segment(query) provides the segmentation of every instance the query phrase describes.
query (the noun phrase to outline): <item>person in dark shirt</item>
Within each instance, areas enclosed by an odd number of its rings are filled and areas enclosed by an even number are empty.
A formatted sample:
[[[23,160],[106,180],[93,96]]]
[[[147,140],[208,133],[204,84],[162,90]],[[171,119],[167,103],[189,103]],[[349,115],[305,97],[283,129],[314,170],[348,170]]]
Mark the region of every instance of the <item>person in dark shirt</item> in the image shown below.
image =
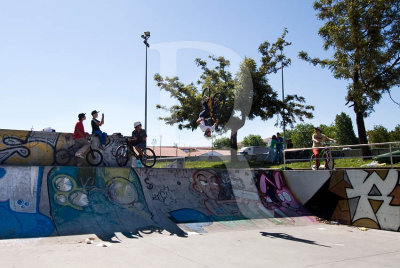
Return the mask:
[[[104,112],[102,115],[101,121],[97,120],[98,114],[100,112],[95,110],[91,112],[92,117],[93,117],[91,122],[92,130],[92,134],[98,136],[100,141],[100,149],[104,149],[106,143],[107,135],[108,137],[107,133],[101,131],[100,128],[104,123]]]
[[[130,143],[132,147],[133,145],[140,155],[141,157],[143,154],[143,150],[145,150],[146,146],[146,141],[147,135],[145,130],[143,129],[142,128],[141,122],[135,122],[134,124],[134,128],[135,128],[132,133],[132,138],[130,139]]]
[[[278,163],[282,163],[283,161],[283,145],[284,141],[282,137],[281,138],[279,131],[276,135],[276,141],[277,139],[276,148],[276,153],[274,157],[274,162]]]

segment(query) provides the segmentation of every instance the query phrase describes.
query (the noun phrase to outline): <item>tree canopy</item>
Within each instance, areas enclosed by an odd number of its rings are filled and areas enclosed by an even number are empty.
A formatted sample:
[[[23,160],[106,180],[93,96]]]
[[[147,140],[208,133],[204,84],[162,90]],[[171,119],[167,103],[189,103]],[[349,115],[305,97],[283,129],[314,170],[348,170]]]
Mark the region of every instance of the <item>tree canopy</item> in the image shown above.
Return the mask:
[[[230,138],[225,137],[221,137],[223,138],[216,139],[213,144],[213,148],[216,149],[229,149],[230,147]]]
[[[364,120],[374,109],[374,105],[380,102],[383,93],[390,93],[391,88],[399,85],[400,79],[400,0],[319,0],[314,2],[314,9],[318,11],[317,17],[326,23],[318,30],[324,42],[324,50],[333,49],[334,53],[333,57],[329,59],[310,58],[304,50],[298,54],[301,58],[315,65],[326,67],[331,70],[335,78],[349,80],[346,102],[355,111],[359,139],[360,143],[367,143],[367,138]],[[368,147],[363,147],[364,156],[369,153]]]
[[[354,131],[353,126],[351,119],[348,115],[343,112],[340,114],[336,115],[335,121],[336,131],[336,138],[339,144],[344,145],[348,145],[357,144],[358,140],[356,136]]]
[[[252,146],[266,146],[266,142],[262,139],[260,135],[256,135],[250,134],[244,138],[242,142],[243,146],[247,147]]]
[[[313,106],[306,105],[303,97],[295,95],[288,95],[283,102],[277,98],[277,94],[268,83],[267,76],[276,69],[278,64],[282,58],[283,52],[279,48],[284,40],[287,30],[275,43],[264,42],[260,48],[262,56],[262,65],[260,69],[252,58],[245,58],[241,64],[238,72],[234,78],[228,69],[230,62],[223,57],[209,56],[209,60],[199,59],[194,60],[202,72],[197,83],[183,84],[178,77],[163,77],[159,74],[155,74],[154,78],[161,90],[168,92],[173,99],[177,100],[177,104],[170,107],[156,106],[169,112],[167,116],[160,118],[170,125],[177,125],[180,130],[184,128],[193,130],[197,128],[197,120],[202,108],[201,100],[203,89],[210,88],[212,94],[222,92],[226,97],[225,106],[219,117],[219,133],[231,130],[231,137],[230,142],[232,161],[237,157],[237,132],[244,125],[246,120],[258,117],[264,120],[270,119],[276,114],[280,114],[288,124],[293,124],[297,119],[312,118]]]

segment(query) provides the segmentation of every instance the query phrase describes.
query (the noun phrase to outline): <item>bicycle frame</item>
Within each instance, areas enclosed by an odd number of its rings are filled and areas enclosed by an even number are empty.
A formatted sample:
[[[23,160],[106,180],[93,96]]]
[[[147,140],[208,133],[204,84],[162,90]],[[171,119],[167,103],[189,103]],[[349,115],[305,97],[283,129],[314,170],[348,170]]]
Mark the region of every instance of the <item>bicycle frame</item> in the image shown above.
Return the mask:
[[[328,147],[330,146],[327,146],[323,148],[318,152],[318,162],[320,163],[324,161],[324,165],[325,169],[333,169],[334,167],[334,160],[332,156],[332,150]],[[315,156],[316,156],[314,153],[312,154]],[[316,162],[316,158],[314,161]],[[329,166],[331,165],[332,167]]]

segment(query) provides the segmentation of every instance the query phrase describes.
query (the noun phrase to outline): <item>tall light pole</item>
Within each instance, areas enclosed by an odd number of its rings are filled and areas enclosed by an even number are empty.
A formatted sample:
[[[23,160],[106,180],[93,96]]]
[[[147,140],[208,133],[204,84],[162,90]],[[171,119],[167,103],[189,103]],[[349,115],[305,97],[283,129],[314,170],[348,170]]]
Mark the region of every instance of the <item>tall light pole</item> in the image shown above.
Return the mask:
[[[145,129],[148,134],[147,123],[147,49],[149,46],[149,44],[147,40],[150,38],[150,33],[151,32],[147,31],[142,35],[141,36],[142,39],[143,37],[146,51],[145,70]]]
[[[282,62],[281,68],[282,84],[282,100],[283,104],[285,102],[284,89],[284,79],[283,68],[283,64]],[[283,138],[284,142],[283,146],[284,150],[286,146],[285,147],[286,142],[286,138],[285,131],[286,133],[285,124],[286,124],[285,121],[284,117],[282,118],[283,120]]]

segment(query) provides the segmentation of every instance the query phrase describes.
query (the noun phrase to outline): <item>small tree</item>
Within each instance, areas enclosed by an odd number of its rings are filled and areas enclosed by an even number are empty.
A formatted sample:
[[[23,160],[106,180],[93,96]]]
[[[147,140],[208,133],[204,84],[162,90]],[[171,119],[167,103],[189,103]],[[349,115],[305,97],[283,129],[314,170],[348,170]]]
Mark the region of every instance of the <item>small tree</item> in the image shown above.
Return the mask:
[[[266,142],[264,142],[260,135],[256,135],[250,134],[250,135],[245,137],[243,140],[242,144],[247,147],[252,146],[266,146]]]
[[[369,141],[371,143],[379,143],[388,142],[390,138],[389,133],[387,129],[381,125],[375,125],[373,129],[374,130],[370,130],[366,133],[368,133]]]
[[[312,147],[312,136],[314,132],[314,126],[311,124],[298,124],[292,129],[287,130],[286,136],[288,141],[290,139],[292,142],[294,147],[297,148],[305,148]]]
[[[351,119],[348,115],[343,112],[340,114],[336,115],[335,121],[336,131],[336,138],[339,144],[344,145],[358,144],[358,140],[356,136],[354,131],[353,126]]]
[[[214,149],[229,149],[230,147],[230,138],[225,137],[221,137],[223,138],[216,139],[213,146]]]
[[[390,141],[394,142],[396,141],[400,141],[400,125],[397,125],[393,131],[390,131],[389,135],[390,139]]]

